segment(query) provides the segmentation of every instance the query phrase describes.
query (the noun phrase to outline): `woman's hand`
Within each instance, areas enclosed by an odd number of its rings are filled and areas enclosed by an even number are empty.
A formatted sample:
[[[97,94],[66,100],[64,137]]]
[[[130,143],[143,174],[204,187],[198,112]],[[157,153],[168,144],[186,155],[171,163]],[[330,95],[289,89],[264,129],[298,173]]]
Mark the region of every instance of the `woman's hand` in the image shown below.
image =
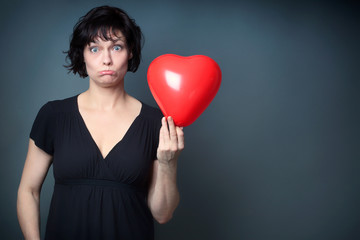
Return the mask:
[[[168,164],[172,162],[177,160],[181,152],[184,148],[184,135],[182,127],[175,126],[172,116],[167,118],[167,121],[164,116],[162,119],[162,126],[160,130],[159,139],[159,145],[157,151],[157,158],[160,164]]]

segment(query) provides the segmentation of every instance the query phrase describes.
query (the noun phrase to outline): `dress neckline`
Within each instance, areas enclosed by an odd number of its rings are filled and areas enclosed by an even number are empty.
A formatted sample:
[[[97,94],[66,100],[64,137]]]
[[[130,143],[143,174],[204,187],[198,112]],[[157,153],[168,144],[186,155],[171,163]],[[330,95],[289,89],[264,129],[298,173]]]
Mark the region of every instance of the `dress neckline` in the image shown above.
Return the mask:
[[[119,145],[124,141],[130,133],[134,127],[133,127],[138,120],[142,115],[144,110],[144,104],[143,102],[139,100],[141,104],[141,108],[139,113],[135,118],[126,131],[122,138],[117,142],[116,143],[104,157],[104,155],[101,151],[98,145],[94,139],[90,131],[87,126],[85,121],[80,112],[79,106],[78,103],[78,98],[80,94],[79,94],[74,97],[75,107],[76,113],[79,117],[83,126],[87,133],[88,137],[92,143],[96,148],[102,159],[102,160],[106,160],[117,147]]]

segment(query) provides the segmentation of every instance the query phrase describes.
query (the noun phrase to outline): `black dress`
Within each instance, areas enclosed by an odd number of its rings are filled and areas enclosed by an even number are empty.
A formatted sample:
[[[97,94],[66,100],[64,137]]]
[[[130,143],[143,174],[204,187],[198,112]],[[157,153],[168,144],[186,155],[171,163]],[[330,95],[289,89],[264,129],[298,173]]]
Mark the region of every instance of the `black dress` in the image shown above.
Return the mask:
[[[54,240],[59,239],[63,240],[82,239],[90,240],[133,239],[154,239],[154,233],[153,218],[147,204],[147,191],[149,183],[152,163],[156,156],[162,114],[160,110],[151,107],[143,103],[140,113],[136,118],[120,142],[115,145],[104,159],[102,155],[86,126],[79,112],[76,96],[67,99],[48,102],[40,110],[35,120],[29,137],[34,140],[35,144],[53,157],[53,169],[55,184],[46,227],[45,239]]]

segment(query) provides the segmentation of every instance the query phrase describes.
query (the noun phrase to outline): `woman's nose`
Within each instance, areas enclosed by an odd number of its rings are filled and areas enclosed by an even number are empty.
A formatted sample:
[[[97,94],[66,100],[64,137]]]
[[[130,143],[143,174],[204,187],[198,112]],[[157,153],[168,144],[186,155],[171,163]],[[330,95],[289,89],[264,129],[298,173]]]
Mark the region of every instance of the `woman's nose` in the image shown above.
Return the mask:
[[[107,66],[112,64],[112,62],[111,55],[109,51],[104,51],[103,58],[103,64]]]

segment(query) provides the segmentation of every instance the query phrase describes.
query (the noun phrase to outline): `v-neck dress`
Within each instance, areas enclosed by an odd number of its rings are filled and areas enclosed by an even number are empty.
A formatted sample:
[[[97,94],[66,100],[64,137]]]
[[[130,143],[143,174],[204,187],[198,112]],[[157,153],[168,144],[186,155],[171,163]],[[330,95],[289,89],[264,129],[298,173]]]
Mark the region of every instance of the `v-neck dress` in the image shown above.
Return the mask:
[[[77,103],[77,95],[63,100],[50,101],[41,108],[35,120],[30,133],[30,137],[38,147],[53,156],[53,171],[55,182],[46,228],[45,239],[78,240],[84,239],[88,240],[137,239],[141,240],[154,239],[154,233],[153,218],[147,204],[147,193],[150,179],[151,167],[157,151],[162,114],[160,110],[143,103],[140,113],[133,122],[122,139],[112,149],[105,158],[104,158],[81,117]]]

